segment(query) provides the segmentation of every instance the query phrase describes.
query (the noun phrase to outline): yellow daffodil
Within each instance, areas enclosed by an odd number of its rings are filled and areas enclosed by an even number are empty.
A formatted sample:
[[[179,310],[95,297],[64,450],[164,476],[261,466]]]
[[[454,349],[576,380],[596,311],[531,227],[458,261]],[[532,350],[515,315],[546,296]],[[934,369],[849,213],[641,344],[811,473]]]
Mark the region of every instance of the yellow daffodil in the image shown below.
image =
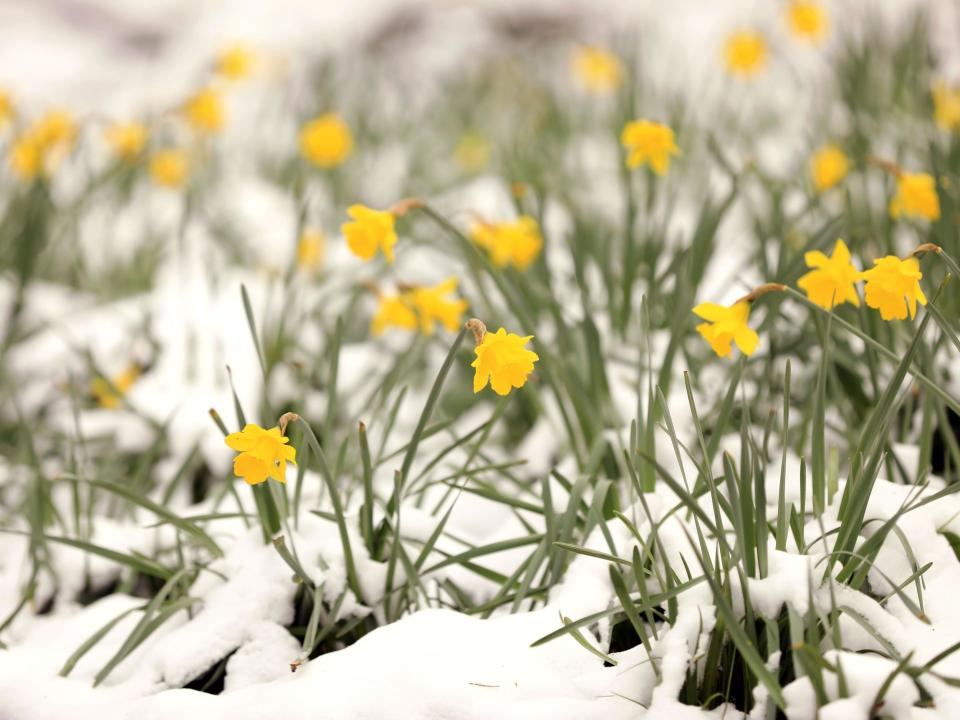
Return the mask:
[[[364,260],[372,260],[378,250],[382,251],[388,262],[392,263],[394,259],[394,247],[398,239],[395,230],[395,215],[391,212],[374,210],[358,203],[348,208],[348,214],[353,220],[342,225],[342,230],[350,250],[357,256]]]
[[[827,11],[821,3],[810,0],[792,0],[789,4],[787,12],[788,23],[791,30],[796,37],[816,44],[824,39],[829,29],[829,17]]]
[[[915,318],[917,302],[926,306],[927,300],[918,282],[923,276],[916,258],[901,259],[895,256],[887,256],[874,261],[874,267],[861,273],[858,278],[866,281],[864,292],[867,305],[880,311],[883,320],[905,319],[908,311],[911,319]]]
[[[457,291],[458,281],[456,277],[452,277],[433,287],[418,287],[413,289],[411,294],[413,304],[419,316],[421,333],[432,336],[437,321],[449,331],[455,331],[460,327],[463,314],[469,305],[465,299],[451,299],[444,297]]]
[[[812,270],[800,278],[797,284],[804,291],[812,302],[828,310],[845,302],[859,306],[859,298],[855,284],[859,279],[859,272],[851,261],[851,256],[848,248],[842,239],[838,239],[830,257],[819,251],[806,252],[804,256],[806,264]]]
[[[241,80],[247,78],[253,73],[258,59],[257,54],[250,46],[241,43],[237,43],[223,49],[217,57],[214,65],[216,73],[230,80]]]
[[[613,54],[602,48],[594,46],[581,46],[575,52],[572,59],[572,68],[575,76],[582,87],[588,91],[596,93],[608,93],[617,89],[621,85],[623,72],[619,59]]]
[[[522,216],[514,221],[495,224],[479,223],[471,230],[474,241],[488,252],[493,263],[502,268],[511,264],[521,271],[526,269],[538,256],[543,246],[543,242],[538,223],[530,216]]]
[[[415,331],[418,326],[418,321],[409,292],[397,295],[385,296],[380,296],[380,304],[372,322],[371,329],[374,335],[380,335],[389,328],[396,328],[409,331]]]
[[[756,350],[759,340],[757,333],[748,325],[750,306],[749,302],[740,301],[729,307],[708,302],[702,303],[695,307],[692,312],[708,322],[699,324],[695,327],[719,357],[727,357],[731,352],[731,344],[735,343],[742,353],[748,356],[752,355]]]
[[[6,92],[0,89],[0,127],[2,127],[11,121],[14,115],[14,105],[10,95]]]
[[[113,153],[118,157],[127,162],[133,162],[140,156],[146,144],[148,136],[147,128],[139,122],[118,122],[108,127],[105,132],[105,138]]]
[[[766,65],[768,52],[766,42],[760,33],[750,30],[742,30],[732,33],[727,39],[724,49],[727,70],[733,75],[743,78],[750,78],[758,74]]]
[[[90,392],[102,408],[109,409],[115,409],[120,406],[122,398],[141,375],[141,367],[133,363],[122,372],[115,376],[108,382],[105,378],[99,377],[92,379],[90,386]]]
[[[179,149],[169,148],[157,151],[150,159],[149,170],[152,179],[159,185],[172,189],[176,189],[183,185],[187,178],[188,172],[188,163],[186,153]]]
[[[933,91],[934,109],[935,122],[943,129],[949,131],[960,131],[960,87],[951,87],[941,81],[936,84]]]
[[[77,128],[73,116],[69,111],[61,110],[54,110],[45,114],[34,123],[30,131],[45,152],[59,146],[69,148],[73,143],[77,134]]]
[[[279,426],[267,430],[255,424],[247,424],[241,432],[229,434],[224,440],[228,446],[239,453],[234,460],[234,475],[243,478],[249,485],[255,485],[263,482],[269,477],[282,483],[286,481],[285,474],[287,461],[296,464],[296,449],[288,445],[289,439],[281,434]]]
[[[476,173],[482,171],[488,165],[491,153],[491,147],[488,140],[480,134],[473,132],[467,132],[460,137],[454,151],[454,160],[461,170],[467,173]]]
[[[524,347],[534,336],[519,336],[513,333],[508,334],[504,328],[500,328],[496,333],[482,332],[482,339],[475,348],[476,358],[470,366],[476,369],[473,384],[474,393],[480,392],[488,383],[498,395],[505,396],[514,388],[519,388],[523,386],[534,369],[534,363],[539,360],[538,354]]]
[[[326,239],[323,233],[313,228],[305,228],[301,234],[297,246],[297,265],[302,271],[315,272],[322,264],[325,251]]]
[[[624,127],[621,136],[621,142],[628,151],[628,155],[626,161],[629,168],[634,169],[645,163],[649,165],[653,172],[661,176],[665,174],[669,168],[672,156],[681,154],[676,144],[673,130],[666,125],[642,119],[630,122]]]
[[[894,219],[904,216],[921,218],[932,221],[938,220],[940,216],[940,207],[934,178],[930,174],[901,172],[897,179],[897,192],[890,204],[890,214]]]
[[[17,138],[11,146],[9,157],[9,164],[12,171],[20,180],[27,182],[31,181],[43,172],[44,155],[42,147],[33,136],[28,134]]]
[[[309,161],[322,168],[330,168],[342,164],[351,154],[353,150],[353,138],[350,128],[337,114],[329,113],[315,118],[302,127],[299,140],[301,152]]]
[[[821,193],[835,186],[845,178],[849,171],[849,161],[845,153],[837,145],[829,144],[820,148],[813,156],[810,163],[810,176],[816,190]]]
[[[224,126],[226,119],[226,115],[222,98],[220,92],[212,88],[203,88],[185,102],[183,108],[184,117],[195,131],[202,134],[213,134],[219,132]]]

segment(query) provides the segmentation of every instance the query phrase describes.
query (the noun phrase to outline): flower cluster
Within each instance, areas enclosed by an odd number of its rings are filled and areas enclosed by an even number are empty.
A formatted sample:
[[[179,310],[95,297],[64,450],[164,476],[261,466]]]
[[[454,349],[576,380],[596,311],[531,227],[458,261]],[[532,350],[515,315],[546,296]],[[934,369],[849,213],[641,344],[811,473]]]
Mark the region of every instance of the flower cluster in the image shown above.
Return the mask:
[[[457,277],[451,277],[433,287],[405,287],[398,294],[381,296],[380,305],[372,323],[372,332],[378,336],[391,327],[411,331],[419,329],[423,334],[428,336],[433,335],[437,322],[449,331],[455,331],[460,327],[463,315],[469,303],[464,299],[446,297],[457,291],[458,283]]]
[[[54,172],[73,147],[78,131],[72,114],[64,110],[54,110],[45,114],[28,126],[12,144],[9,158],[10,168],[19,179],[29,181],[41,176],[49,176]]]
[[[235,476],[242,477],[249,485],[255,485],[263,482],[269,477],[282,483],[286,482],[286,462],[296,464],[296,449],[288,444],[289,439],[282,434],[279,427],[265,429],[255,424],[246,424],[242,431],[226,435],[225,442],[229,447],[239,453],[234,460],[233,468]]]

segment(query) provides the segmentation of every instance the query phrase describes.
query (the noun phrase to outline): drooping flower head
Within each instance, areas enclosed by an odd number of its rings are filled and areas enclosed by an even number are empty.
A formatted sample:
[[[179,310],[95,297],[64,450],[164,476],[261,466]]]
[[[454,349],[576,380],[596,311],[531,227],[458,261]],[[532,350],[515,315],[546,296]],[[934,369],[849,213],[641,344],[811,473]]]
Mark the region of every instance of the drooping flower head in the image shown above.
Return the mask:
[[[829,29],[829,18],[826,10],[821,3],[811,0],[792,0],[789,4],[787,12],[788,23],[792,32],[796,37],[814,43],[818,43],[824,39]]]
[[[336,113],[327,113],[312,120],[302,127],[299,140],[301,152],[305,158],[321,168],[331,168],[341,164],[353,153],[353,137],[349,127]]]
[[[861,273],[858,278],[867,281],[864,289],[866,302],[869,307],[879,310],[883,320],[906,319],[908,310],[911,319],[915,318],[917,302],[926,306],[927,300],[918,282],[923,276],[917,259],[912,257],[903,260],[893,255],[874,260],[874,267]]]
[[[472,229],[471,233],[474,241],[488,252],[494,265],[501,268],[511,265],[522,271],[528,268],[538,256],[543,247],[543,241],[537,221],[530,216],[522,216],[515,221],[499,223],[478,223]]]
[[[727,357],[731,352],[733,343],[748,357],[756,351],[759,340],[757,333],[748,325],[750,306],[749,302],[741,300],[728,307],[708,302],[697,305],[692,312],[707,322],[696,325],[696,329],[719,357]]]
[[[914,217],[934,221],[938,220],[940,216],[940,207],[935,180],[931,175],[924,173],[918,173],[900,172],[897,179],[897,192],[890,204],[890,214],[895,219],[903,216]]]
[[[614,91],[621,85],[623,73],[621,63],[615,55],[604,49],[596,46],[580,46],[575,52],[572,59],[572,69],[580,85],[587,91],[600,94]]]
[[[148,137],[147,128],[141,123],[133,121],[131,122],[119,122],[111,125],[104,131],[104,136],[113,154],[126,162],[133,162],[140,156],[146,144]]]
[[[819,149],[813,156],[810,163],[810,176],[816,190],[821,193],[835,186],[845,178],[849,171],[849,161],[845,153],[837,146],[833,144],[827,144]]]
[[[150,158],[149,171],[154,182],[166,188],[175,189],[181,187],[187,179],[188,169],[187,155],[183,150],[174,148],[166,148],[158,151]]]
[[[859,307],[859,299],[855,283],[860,279],[858,269],[851,263],[851,254],[843,239],[838,239],[830,257],[819,251],[806,252],[804,256],[806,266],[812,269],[798,280],[798,286],[805,291],[809,299],[819,306],[829,310],[838,305],[848,302]]]
[[[935,120],[938,126],[947,131],[960,131],[960,87],[951,87],[941,80],[935,85],[933,90],[934,112]]]
[[[475,348],[476,358],[470,366],[476,369],[473,384],[474,393],[480,392],[488,383],[497,394],[503,396],[508,394],[514,388],[520,388],[525,384],[539,358],[538,354],[524,347],[534,336],[518,336],[501,328],[495,333],[486,332],[482,324],[477,321],[471,321],[468,326],[475,322],[480,324],[480,330],[474,328],[474,332],[479,341]]]
[[[382,251],[388,262],[392,263],[394,258],[394,247],[398,239],[395,230],[395,215],[390,211],[381,211],[372,209],[360,204],[355,204],[348,208],[348,214],[353,220],[342,225],[342,230],[350,250],[357,256],[364,260],[372,260],[378,250]]]
[[[213,88],[203,88],[185,102],[182,109],[184,117],[195,131],[201,134],[213,134],[219,132],[224,126],[226,119],[226,114],[221,94]]]
[[[371,330],[373,334],[378,336],[382,334],[389,328],[395,328],[414,332],[418,326],[418,321],[409,292],[395,295],[381,295],[380,303],[371,325]]]
[[[626,163],[632,170],[643,164],[648,164],[654,173],[661,176],[665,174],[669,168],[672,156],[679,155],[680,151],[675,142],[674,132],[669,126],[648,120],[643,119],[629,122],[624,128],[621,135],[621,142],[628,151]]]
[[[255,424],[248,424],[239,432],[230,434],[224,439],[228,446],[239,453],[234,460],[234,475],[243,478],[249,485],[255,485],[263,482],[269,477],[283,483],[287,480],[285,476],[287,461],[296,464],[296,449],[288,444],[289,438],[282,435],[278,426],[267,430]]]
[[[766,65],[768,52],[766,42],[760,33],[750,30],[741,30],[733,33],[727,38],[724,49],[724,55],[727,69],[730,74],[746,79],[756,76]]]
[[[214,65],[216,73],[230,80],[241,80],[249,77],[253,72],[258,59],[256,51],[248,45],[241,43],[236,43],[223,49],[217,57]]]
[[[297,250],[297,265],[299,269],[309,272],[314,272],[318,270],[323,261],[325,251],[326,239],[323,233],[313,228],[305,228],[298,239]]]
[[[411,292],[413,304],[419,316],[421,333],[428,335],[433,335],[437,321],[449,331],[455,331],[461,326],[462,317],[468,306],[468,302],[461,298],[452,298],[445,297],[457,291],[458,281],[456,277],[450,277],[438,285],[431,287],[416,287]]]

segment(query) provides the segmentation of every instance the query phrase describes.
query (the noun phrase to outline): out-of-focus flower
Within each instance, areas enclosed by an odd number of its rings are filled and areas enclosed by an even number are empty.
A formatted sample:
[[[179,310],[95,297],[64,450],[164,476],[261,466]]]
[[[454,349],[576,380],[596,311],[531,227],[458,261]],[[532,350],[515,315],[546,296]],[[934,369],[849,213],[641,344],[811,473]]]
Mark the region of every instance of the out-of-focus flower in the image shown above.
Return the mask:
[[[505,396],[514,388],[523,387],[534,368],[534,363],[539,360],[539,355],[524,347],[534,336],[519,336],[513,333],[508,334],[504,328],[500,328],[496,333],[482,332],[482,339],[475,348],[476,359],[470,364],[475,370],[473,385],[474,394],[480,392],[488,383],[498,395]]]
[[[649,165],[653,172],[661,176],[668,171],[672,156],[679,155],[680,151],[675,142],[674,132],[669,126],[648,120],[643,119],[630,122],[624,127],[621,136],[622,145],[629,151],[626,161],[629,168],[634,169],[645,163]]]
[[[750,78],[758,74],[766,65],[768,53],[766,42],[760,33],[750,30],[741,30],[733,33],[727,38],[724,49],[727,70],[733,75],[745,78]]]
[[[895,219],[903,216],[920,218],[932,221],[938,220],[940,216],[940,207],[935,180],[931,175],[924,173],[918,173],[900,172],[897,178],[897,192],[890,204],[890,214]]]
[[[68,111],[62,110],[52,110],[43,115],[33,124],[29,130],[44,151],[48,152],[58,147],[62,147],[68,150],[72,146],[77,134],[77,126],[72,114]]]
[[[911,319],[915,318],[917,302],[926,306],[927,300],[918,281],[923,277],[917,259],[913,257],[903,260],[893,255],[874,260],[874,267],[861,273],[859,278],[865,280],[865,299],[868,306],[879,311],[883,320],[905,319],[908,311]]]
[[[935,122],[944,130],[960,131],[960,87],[951,87],[942,81],[934,86],[933,93]]]
[[[759,340],[757,333],[748,325],[750,306],[749,302],[741,300],[729,307],[708,302],[702,303],[695,307],[692,312],[707,322],[697,325],[696,329],[719,357],[727,357],[731,352],[733,342],[748,357],[756,351]]]
[[[394,258],[394,247],[398,239],[395,230],[395,217],[392,212],[374,210],[358,203],[348,208],[348,214],[353,220],[342,225],[342,230],[350,250],[357,256],[364,260],[371,260],[380,249],[391,264]]]
[[[454,151],[454,160],[461,170],[468,173],[476,173],[485,169],[489,162],[491,151],[490,143],[484,136],[474,132],[465,132],[459,139]]]
[[[226,116],[223,100],[219,91],[213,88],[203,88],[185,102],[183,108],[184,117],[195,131],[202,134],[213,134],[219,132],[225,124]]]
[[[118,157],[127,162],[133,162],[141,155],[148,139],[148,132],[146,126],[138,122],[119,122],[111,125],[105,131],[105,138],[113,153]]]
[[[109,383],[104,377],[95,377],[90,384],[90,393],[101,407],[107,409],[115,409],[120,406],[122,398],[128,391],[140,376],[142,371],[139,365],[131,364],[128,368],[112,378]]]
[[[285,474],[287,461],[296,464],[296,449],[288,444],[289,439],[281,434],[279,426],[267,430],[255,424],[247,424],[241,432],[228,434],[225,441],[228,446],[239,453],[234,460],[234,475],[243,478],[249,485],[255,485],[263,482],[270,477],[282,483],[286,481]]]
[[[216,72],[220,75],[231,80],[240,80],[245,79],[252,75],[258,61],[258,56],[255,50],[248,45],[241,43],[236,43],[223,49],[217,56],[214,67]]]
[[[428,336],[433,334],[437,321],[449,331],[455,331],[460,327],[463,314],[469,305],[465,299],[452,299],[445,297],[457,291],[458,281],[456,277],[450,277],[443,282],[433,287],[418,287],[412,290],[412,302],[419,316],[421,332]]]
[[[813,0],[791,0],[787,10],[787,17],[789,26],[794,35],[802,39],[815,43],[822,41],[826,36],[829,29],[829,17],[827,11],[821,3]]]
[[[325,252],[326,239],[324,234],[318,230],[311,228],[305,228],[301,234],[297,246],[297,266],[302,270],[312,272],[316,271],[321,266]]]
[[[11,146],[9,157],[9,165],[14,174],[21,180],[27,182],[34,179],[43,172],[44,155],[43,150],[34,136],[27,134],[16,139]]]
[[[820,148],[813,156],[810,163],[810,175],[816,190],[821,193],[835,186],[845,178],[849,171],[849,160],[845,153],[837,146],[833,144],[829,144]]]
[[[800,278],[797,284],[804,291],[812,302],[828,310],[845,302],[849,302],[855,306],[859,306],[859,298],[855,284],[860,278],[858,269],[851,263],[851,255],[848,248],[842,239],[838,239],[831,256],[827,257],[823,252],[815,251],[805,253],[804,257],[806,264],[812,270]]]
[[[0,89],[0,129],[9,122],[10,122],[14,115],[14,105],[10,95],[6,92]]]
[[[412,304],[412,300],[409,293],[405,292],[397,295],[384,295],[380,297],[380,303],[372,322],[371,329],[374,335],[380,335],[391,327],[414,332],[418,326],[418,320]]]
[[[472,235],[475,242],[489,253],[492,263],[501,268],[511,264],[521,271],[526,269],[538,256],[543,246],[543,242],[538,223],[533,217],[522,216],[515,221],[494,224],[488,223],[479,223],[472,228]]]
[[[594,46],[582,46],[576,49],[572,59],[572,66],[574,74],[583,88],[593,93],[608,93],[614,91],[621,85],[623,72],[619,59],[613,54],[602,48]]]
[[[151,157],[149,167],[150,174],[155,183],[173,189],[181,187],[187,179],[189,166],[186,153],[182,150],[174,148],[166,148],[158,151]]]
[[[353,137],[349,127],[336,113],[327,113],[312,120],[303,126],[299,138],[301,153],[310,161],[321,168],[330,168],[342,164],[353,152]]]

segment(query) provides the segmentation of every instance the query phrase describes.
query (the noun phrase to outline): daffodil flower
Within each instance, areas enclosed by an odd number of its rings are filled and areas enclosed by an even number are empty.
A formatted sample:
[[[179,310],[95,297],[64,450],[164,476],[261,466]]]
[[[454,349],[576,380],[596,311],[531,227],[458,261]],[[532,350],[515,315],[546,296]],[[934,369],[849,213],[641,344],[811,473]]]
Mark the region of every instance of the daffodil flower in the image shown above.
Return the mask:
[[[219,92],[212,88],[204,88],[188,99],[183,106],[183,115],[194,130],[202,134],[211,134],[219,132],[225,124],[226,116],[222,98]]]
[[[537,221],[530,216],[523,216],[514,221],[501,223],[479,223],[472,228],[472,239],[488,252],[494,265],[501,268],[511,265],[522,271],[528,268],[538,256],[543,246],[543,241]]]
[[[818,43],[824,39],[829,29],[829,17],[826,10],[821,3],[811,0],[791,0],[787,10],[787,18],[790,29],[796,37],[814,43]]]
[[[465,299],[451,299],[446,296],[455,292],[458,285],[457,277],[452,277],[433,287],[418,287],[413,289],[411,293],[413,304],[419,316],[421,331],[426,335],[432,335],[437,321],[449,331],[455,331],[460,327],[463,314],[469,305]]]
[[[749,30],[742,30],[733,33],[728,37],[724,47],[724,54],[728,72],[732,75],[747,79],[751,78],[760,73],[766,64],[768,52],[766,42],[760,33]]]
[[[474,393],[478,393],[489,384],[497,395],[505,396],[514,388],[523,387],[534,368],[534,364],[540,357],[534,352],[524,347],[534,336],[519,336],[513,333],[507,333],[503,327],[495,333],[487,333],[480,322],[480,330],[474,330],[476,337],[481,338],[475,348],[476,358],[471,365],[475,370],[473,385]]]
[[[895,219],[904,216],[920,218],[935,222],[940,216],[940,207],[935,180],[931,175],[924,173],[918,173],[900,172],[897,178],[897,192],[890,204],[890,214]]]
[[[858,278],[867,281],[864,289],[866,302],[869,307],[880,310],[882,320],[906,319],[908,310],[911,320],[915,317],[917,304],[926,305],[927,300],[918,282],[923,276],[917,259],[912,257],[903,260],[895,256],[887,256],[874,261],[874,267],[861,273]]]
[[[813,303],[828,310],[846,301],[859,307],[859,298],[855,284],[860,278],[859,272],[851,261],[851,255],[848,248],[842,239],[838,239],[830,257],[819,251],[806,252],[804,256],[805,264],[812,269],[798,280],[798,285]]]
[[[748,324],[751,303],[741,300],[728,307],[708,302],[697,305],[692,312],[707,322],[697,325],[696,329],[719,357],[727,357],[731,352],[733,343],[747,356],[753,355],[760,339],[757,334]]]
[[[334,113],[327,113],[316,118],[305,124],[301,130],[299,139],[301,152],[309,161],[322,168],[331,168],[343,163],[353,153],[353,137],[349,127],[340,116]]]
[[[627,162],[628,167],[634,169],[644,164],[648,164],[653,172],[660,176],[664,175],[669,168],[672,156],[679,155],[680,151],[676,144],[673,130],[666,125],[648,120],[642,119],[628,123],[624,128],[621,135],[621,142],[628,151]]]
[[[821,193],[835,186],[845,178],[849,171],[849,161],[845,153],[837,145],[829,144],[822,147],[812,156],[810,166],[810,175],[816,191]]]
[[[267,430],[255,424],[248,424],[239,432],[230,434],[224,439],[228,446],[239,453],[234,460],[234,475],[241,477],[250,485],[255,485],[263,482],[269,477],[285,484],[286,463],[290,462],[296,464],[296,449],[288,444],[289,438],[282,435],[278,426]]]
[[[612,92],[620,86],[623,73],[621,63],[615,55],[602,48],[594,46],[580,46],[573,55],[572,65],[573,71],[581,86],[587,91],[600,94]]]
[[[357,256],[364,260],[371,260],[380,249],[388,261],[392,263],[394,259],[394,247],[398,239],[395,230],[395,215],[391,212],[374,210],[358,203],[348,208],[348,214],[353,220],[342,225],[342,230],[350,250]]]

